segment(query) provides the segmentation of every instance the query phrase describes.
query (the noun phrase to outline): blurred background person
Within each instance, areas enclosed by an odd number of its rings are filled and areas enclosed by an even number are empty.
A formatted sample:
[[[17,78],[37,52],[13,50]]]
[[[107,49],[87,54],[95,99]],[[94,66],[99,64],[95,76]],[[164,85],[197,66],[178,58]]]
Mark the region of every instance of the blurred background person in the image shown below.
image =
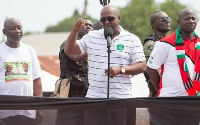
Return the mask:
[[[70,79],[70,88],[68,97],[70,98],[73,97],[85,97],[89,85],[88,80],[88,72],[87,55],[86,53],[84,54],[68,56],[64,53],[65,40],[60,47],[59,57],[60,61],[60,69],[61,71],[60,78],[66,78]],[[75,108],[70,110],[66,110],[62,109],[57,111],[56,125],[64,125],[68,124],[73,125],[82,125],[85,121],[85,109],[80,109],[82,108],[77,109]],[[93,30],[93,25],[92,23],[89,19],[85,18],[84,17],[85,22],[85,26],[80,30],[76,38],[77,40],[80,39],[86,34],[90,31]],[[80,84],[84,84],[79,86],[81,86],[82,87],[74,86],[74,85],[77,80],[75,79],[81,79]],[[79,60],[83,60],[84,61],[79,61]]]

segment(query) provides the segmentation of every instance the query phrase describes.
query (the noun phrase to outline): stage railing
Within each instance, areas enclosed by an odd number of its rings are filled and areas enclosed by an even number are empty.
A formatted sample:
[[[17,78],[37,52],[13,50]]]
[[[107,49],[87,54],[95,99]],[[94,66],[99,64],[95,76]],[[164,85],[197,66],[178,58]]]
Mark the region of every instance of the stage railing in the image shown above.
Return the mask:
[[[38,125],[56,125],[56,120],[58,116],[57,111],[62,111],[61,115],[64,116],[67,111],[66,118],[71,111],[72,115],[74,111],[80,109],[82,110],[84,115],[81,115],[84,117],[80,124],[81,125],[96,125],[117,125],[117,122],[121,122],[120,120],[124,120],[122,122],[125,125],[149,125],[149,116],[147,108],[158,109],[174,110],[174,111],[178,110],[182,110],[188,109],[196,112],[192,115],[199,115],[200,103],[200,99],[198,96],[184,97],[149,98],[137,98],[121,99],[117,99],[109,98],[111,99],[104,98],[100,99],[82,98],[67,98],[67,99],[48,97],[33,97],[11,96],[5,96],[1,95],[0,98],[0,119],[1,117],[1,111],[6,110],[42,110],[43,114],[43,119]],[[119,114],[124,117],[121,119],[117,118],[116,124],[112,122],[112,115],[115,116],[110,111],[114,110],[114,111],[119,109],[122,109],[124,114]],[[103,121],[99,122],[95,120],[101,117]],[[78,125],[78,123],[74,123],[74,125]],[[73,119],[72,122],[70,125],[73,125]],[[191,115],[191,113],[184,115]],[[106,115],[102,114],[106,112]],[[116,113],[116,117],[117,115],[119,113]],[[187,120],[192,120],[191,118]],[[67,122],[66,120],[62,122]]]

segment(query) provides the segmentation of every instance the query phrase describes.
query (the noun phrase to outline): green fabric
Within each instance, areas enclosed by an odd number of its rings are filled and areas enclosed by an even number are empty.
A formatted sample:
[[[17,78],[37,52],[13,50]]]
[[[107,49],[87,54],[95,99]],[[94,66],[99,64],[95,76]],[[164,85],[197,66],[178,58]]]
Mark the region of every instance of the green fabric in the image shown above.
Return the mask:
[[[198,93],[195,95],[200,96],[200,92],[196,92]]]
[[[183,55],[177,55],[177,58],[180,59],[181,58],[185,58],[185,54],[181,54]]]
[[[180,44],[184,45],[182,35],[180,32],[180,28],[177,28],[176,33],[176,42],[175,40],[176,45],[179,44]],[[186,54],[180,54],[182,55],[177,55],[177,59],[179,59],[184,58],[184,60],[186,56],[184,55]],[[186,72],[187,70],[189,75],[189,72],[188,67],[186,62],[185,64],[185,68],[184,66]],[[194,31],[193,34],[196,38],[197,36],[195,32]],[[198,48],[200,48],[199,46]]]
[[[146,41],[143,47],[146,60],[147,62],[153,49],[155,45],[155,41],[151,40],[147,40],[149,41]]]
[[[197,45],[196,49],[200,49],[200,45]]]
[[[176,43],[183,43],[182,33],[181,35],[180,31],[180,28],[178,27],[176,31]],[[196,31],[193,31],[193,35],[196,37],[198,37],[196,33],[194,32]]]
[[[65,43],[65,40],[60,46],[60,51],[61,53],[64,49]]]
[[[181,35],[180,30],[180,29],[179,27],[176,31],[176,41],[174,42],[181,44],[179,43],[183,43],[182,33]]]
[[[190,95],[195,95],[196,93],[196,82],[194,83],[190,77],[189,72],[189,70],[186,62],[186,58],[184,44],[182,35],[180,31],[180,28],[177,28],[176,33],[175,46],[177,53],[177,58],[179,67],[182,80],[186,90],[187,90],[189,96]],[[193,34],[196,38],[198,37],[194,31]],[[184,64],[184,69],[182,69],[182,65]],[[196,66],[197,61],[196,63],[195,61],[195,69],[197,65]],[[200,47],[198,47],[195,49],[199,48],[200,48]],[[196,74],[196,71],[195,72]]]

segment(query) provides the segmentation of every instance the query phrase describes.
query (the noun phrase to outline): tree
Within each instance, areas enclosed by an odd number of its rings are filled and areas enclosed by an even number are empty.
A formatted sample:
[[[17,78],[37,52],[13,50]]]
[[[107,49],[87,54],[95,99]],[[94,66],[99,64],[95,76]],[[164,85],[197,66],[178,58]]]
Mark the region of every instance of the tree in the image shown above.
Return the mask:
[[[171,32],[173,32],[177,27],[176,18],[177,20],[178,12],[182,9],[186,7],[177,2],[177,0],[168,0],[163,3],[161,3],[159,7],[158,3],[157,5],[154,0],[131,0],[129,4],[125,7],[120,9],[121,14],[121,20],[120,24],[126,29],[131,32],[137,35],[141,40],[142,41],[144,41],[145,38],[151,34],[152,34],[152,28],[151,30],[149,19],[151,14],[157,10],[162,10],[166,12],[172,19],[171,26]]]
[[[74,11],[73,17],[72,15],[70,18],[65,18],[65,19],[61,21],[57,24],[53,26],[48,26],[45,31],[46,32],[70,32],[72,29],[76,20],[81,17],[82,17],[79,13],[77,9]],[[94,19],[89,16],[87,18],[91,20],[92,21],[94,21]]]
[[[132,33],[136,34],[141,40],[142,42],[148,36],[153,33],[150,24],[149,19],[151,14],[157,10],[162,10],[166,12],[172,19],[171,24],[171,29],[170,33],[174,31],[177,27],[177,25],[176,21],[178,16],[178,12],[184,8],[185,8],[185,6],[181,4],[176,0],[167,0],[164,2],[160,4],[156,4],[155,1],[156,0],[131,0],[124,8],[120,8],[120,17],[121,15],[120,25],[121,25],[127,30]],[[72,17],[68,18],[65,19],[54,26],[50,26],[46,28],[45,32],[70,32],[77,18],[82,17],[78,12],[78,10],[75,10],[74,14]],[[85,14],[86,12],[87,0],[86,0],[84,6],[85,4]],[[90,16],[86,16],[92,21],[95,21]]]
[[[79,14],[77,8],[74,12],[73,16],[69,18],[67,18],[59,22],[58,24],[54,26],[50,26],[46,28],[45,32],[65,32],[69,31],[73,28],[74,22],[75,22],[77,18],[81,17]]]
[[[129,4],[125,7],[120,10],[121,20],[121,25],[127,30],[137,35],[142,41],[150,34],[152,34],[151,28],[149,22],[149,18],[152,12],[154,12],[156,10],[156,6],[154,0],[131,0]]]
[[[169,33],[170,33],[174,32],[177,28],[178,26],[176,20],[177,22],[178,16],[179,11],[185,8],[186,8],[186,6],[181,4],[176,0],[167,0],[167,1],[161,4],[160,5],[160,10],[166,11],[165,12],[169,15],[167,16],[171,17],[171,29]],[[170,10],[169,8],[170,6]]]

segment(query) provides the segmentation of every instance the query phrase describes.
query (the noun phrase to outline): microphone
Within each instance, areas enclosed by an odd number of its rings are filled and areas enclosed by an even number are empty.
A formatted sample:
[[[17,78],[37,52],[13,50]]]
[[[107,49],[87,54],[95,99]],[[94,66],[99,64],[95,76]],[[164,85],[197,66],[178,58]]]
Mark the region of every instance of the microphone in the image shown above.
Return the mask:
[[[103,5],[104,6],[109,4],[110,2],[110,0],[99,0],[101,5]]]
[[[108,45],[111,45],[111,38],[113,34],[113,30],[112,27],[105,27],[104,30],[104,35],[106,40],[107,38]]]
[[[110,86],[109,83],[110,79],[109,81],[110,73],[110,69],[109,71],[110,65],[110,57],[111,49],[110,51],[111,43],[111,38],[113,34],[113,30],[112,27],[105,27],[104,30],[104,35],[106,40],[107,38],[107,44],[108,52],[107,50],[108,54],[108,69],[106,70],[108,70],[107,74],[108,78],[108,82],[107,86],[108,84],[107,89],[107,98],[109,98],[109,90]]]

